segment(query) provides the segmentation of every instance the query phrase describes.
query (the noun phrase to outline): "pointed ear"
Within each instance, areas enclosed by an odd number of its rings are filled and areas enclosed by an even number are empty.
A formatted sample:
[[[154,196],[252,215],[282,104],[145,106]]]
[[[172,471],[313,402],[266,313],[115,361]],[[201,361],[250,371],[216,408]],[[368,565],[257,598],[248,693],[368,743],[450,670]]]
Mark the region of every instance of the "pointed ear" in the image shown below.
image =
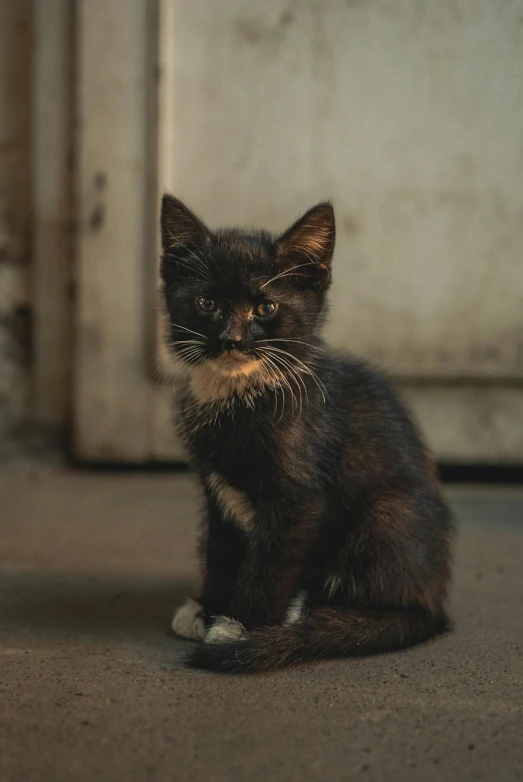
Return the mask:
[[[200,219],[179,200],[166,192],[162,198],[161,213],[161,226],[162,244],[164,251],[174,250],[178,247],[194,246],[201,247],[209,243],[211,237],[211,233]]]
[[[295,274],[308,276],[326,288],[330,280],[330,268],[335,242],[335,219],[332,204],[328,202],[318,204],[307,212],[284,233],[276,242],[277,255],[282,269],[291,273],[291,267],[296,267]]]

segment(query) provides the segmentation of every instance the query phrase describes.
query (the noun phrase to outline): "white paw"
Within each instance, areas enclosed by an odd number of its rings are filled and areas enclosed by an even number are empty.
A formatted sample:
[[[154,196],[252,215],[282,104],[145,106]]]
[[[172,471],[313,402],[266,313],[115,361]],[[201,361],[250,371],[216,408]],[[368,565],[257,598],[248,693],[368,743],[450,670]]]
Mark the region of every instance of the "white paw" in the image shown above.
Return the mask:
[[[183,606],[178,609],[173,618],[171,626],[174,632],[181,637],[200,640],[205,636],[205,630],[202,606],[195,600],[188,598]]]
[[[291,602],[287,610],[287,613],[284,621],[284,625],[290,625],[299,621],[303,612],[305,602],[307,598],[307,594],[304,592],[300,592]]]
[[[223,616],[219,616],[214,620],[205,637],[205,643],[223,643],[240,640],[246,637],[246,631],[244,626],[239,622],[231,618]]]

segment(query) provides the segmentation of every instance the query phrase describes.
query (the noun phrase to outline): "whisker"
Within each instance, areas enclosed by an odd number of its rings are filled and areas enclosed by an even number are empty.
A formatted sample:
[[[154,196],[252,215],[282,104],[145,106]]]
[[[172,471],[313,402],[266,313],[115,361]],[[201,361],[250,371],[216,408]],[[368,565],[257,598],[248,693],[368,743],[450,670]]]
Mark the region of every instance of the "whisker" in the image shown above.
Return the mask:
[[[205,346],[205,343],[201,341],[203,340],[192,339],[188,339],[186,340],[174,340],[170,341],[171,346],[172,345],[189,344],[194,344],[202,346]]]
[[[202,258],[201,258],[191,251],[187,247],[182,248],[184,252],[189,254],[189,257],[194,259],[197,263],[190,263],[189,260],[178,258],[175,259],[175,263],[188,269],[192,271],[199,271],[204,278],[203,272],[209,270],[208,263]]]
[[[298,363],[302,367],[303,371],[309,374],[316,379],[321,386],[324,392],[327,393],[324,385],[318,377],[311,368],[298,358],[292,354],[280,348],[276,348],[272,345],[271,349],[280,352],[285,355],[289,357]]]
[[[301,374],[297,370],[296,368],[291,366],[288,359],[284,359],[280,356],[280,360],[285,361],[294,375],[297,384],[300,383],[303,388],[307,402],[307,406],[309,407],[309,400],[307,386]],[[301,390],[300,392],[300,400],[301,398]]]
[[[207,260],[193,251],[187,246],[183,247],[184,252],[185,252],[199,264],[204,267],[208,266]]]
[[[193,347],[192,348],[188,347],[189,348],[183,348],[179,351],[185,363],[191,366],[203,362],[204,356],[204,352]]]
[[[287,379],[281,370],[267,357],[261,359],[263,363],[270,368],[272,367],[272,371],[276,373],[276,378],[280,378],[280,383],[284,382],[283,383],[288,386],[292,393]],[[285,389],[280,385],[279,387],[282,391],[282,410],[279,418],[276,424],[280,423],[283,417],[285,409]],[[275,388],[275,401],[274,418],[276,417],[277,409],[277,402],[278,398],[277,394],[278,388]]]
[[[275,356],[273,353],[272,359],[279,362],[290,374],[296,385],[300,398],[300,410],[299,414],[300,416],[303,408],[303,398],[301,389],[303,388],[306,396],[308,407],[309,405],[309,399],[306,385],[302,377],[297,373],[295,368],[291,365],[289,361],[280,356]],[[269,347],[268,350],[272,350]]]
[[[311,265],[311,263],[307,262],[290,267],[282,272],[281,272],[270,279],[261,286],[260,285],[260,289],[262,289],[272,282],[278,279],[287,275],[294,270],[300,268]]]
[[[278,382],[278,385],[274,385],[274,410],[273,417],[275,420],[276,416],[278,407],[278,391],[281,387],[281,381],[275,373],[269,366],[263,357],[260,362],[263,368],[269,375],[274,382]],[[282,396],[284,397],[284,391],[282,388]],[[284,405],[284,398],[283,402]]]
[[[292,392],[288,379],[282,371],[274,362],[270,357],[265,356],[261,359],[276,373],[276,378],[279,378],[282,383],[288,387],[291,392]]]
[[[293,401],[293,412],[298,409],[298,403],[295,395],[290,384],[289,379],[277,366],[274,362],[279,361],[285,368],[285,365],[281,359],[281,357],[272,355],[271,357],[265,356],[265,360],[267,361],[275,368],[285,381],[285,385],[289,388]],[[286,367],[291,374],[292,377],[294,373],[292,370]],[[300,398],[301,396],[301,390],[300,392]]]
[[[287,342],[301,344],[306,346],[312,349],[320,352],[324,352],[324,349],[317,345],[303,341],[298,339],[286,338],[268,338],[270,339],[257,340],[256,342],[262,344],[268,342]]]
[[[283,354],[296,362],[300,367],[302,371],[311,376],[318,387],[322,396],[324,403],[326,402],[327,389],[325,387],[323,383],[314,371],[302,361],[285,350],[272,346],[267,349]]]
[[[188,332],[200,337],[204,338],[202,339],[207,339],[206,336],[196,331],[189,328],[176,323],[171,322],[171,326]]]
[[[190,353],[194,353],[203,354],[204,351],[203,351],[202,347],[197,346],[193,345],[184,345],[186,346],[181,346],[178,351],[181,355],[185,355]]]
[[[172,231],[168,228],[166,228],[168,234],[173,241],[173,243],[169,246],[168,250],[179,249],[184,251],[201,263],[204,264],[206,263],[205,259],[198,255],[190,249],[190,247],[184,242],[192,237],[188,234],[179,236],[175,236]]]
[[[194,344],[192,341],[187,341],[186,344],[181,345],[178,352],[193,350],[203,352],[204,344],[199,342]]]

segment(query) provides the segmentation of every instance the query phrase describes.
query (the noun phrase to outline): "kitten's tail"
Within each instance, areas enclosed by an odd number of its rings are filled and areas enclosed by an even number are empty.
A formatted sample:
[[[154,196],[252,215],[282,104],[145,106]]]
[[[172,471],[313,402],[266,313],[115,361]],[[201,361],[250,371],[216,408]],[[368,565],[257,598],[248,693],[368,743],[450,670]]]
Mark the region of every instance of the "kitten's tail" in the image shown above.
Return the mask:
[[[318,607],[309,610],[295,624],[272,626],[251,632],[244,640],[221,643],[203,643],[193,650],[188,661],[191,666],[215,671],[235,673],[255,673],[334,657],[361,656],[396,650],[423,642],[449,629],[449,622],[443,613],[436,616],[421,608],[390,609],[359,611],[329,607]]]

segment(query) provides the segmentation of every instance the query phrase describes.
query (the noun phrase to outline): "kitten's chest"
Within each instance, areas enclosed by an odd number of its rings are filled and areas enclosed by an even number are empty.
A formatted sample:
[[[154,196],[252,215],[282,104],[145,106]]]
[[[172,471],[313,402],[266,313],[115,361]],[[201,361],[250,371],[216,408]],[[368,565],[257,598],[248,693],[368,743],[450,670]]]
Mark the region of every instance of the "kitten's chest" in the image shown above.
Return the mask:
[[[272,429],[263,423],[263,417],[258,416],[251,410],[243,408],[221,411],[206,409],[195,411],[191,407],[181,408],[181,432],[192,459],[201,471],[215,472],[222,476],[232,485],[255,495],[260,481],[272,479],[277,473],[278,449],[277,439]]]

